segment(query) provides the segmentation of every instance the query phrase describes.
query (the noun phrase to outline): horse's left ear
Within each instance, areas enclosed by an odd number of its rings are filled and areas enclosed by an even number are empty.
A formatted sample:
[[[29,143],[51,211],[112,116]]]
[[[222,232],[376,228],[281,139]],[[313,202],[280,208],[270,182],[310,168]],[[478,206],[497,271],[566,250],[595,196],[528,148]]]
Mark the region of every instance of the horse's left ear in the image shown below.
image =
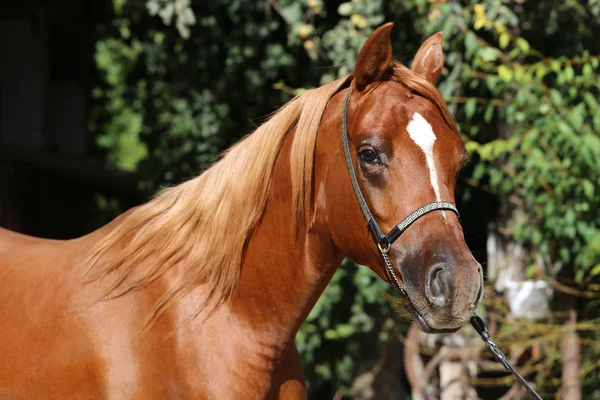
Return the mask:
[[[414,59],[411,67],[412,71],[424,78],[431,83],[435,85],[439,79],[443,70],[444,60],[442,45],[443,32],[438,32],[426,40],[419,49]]]
[[[354,85],[360,91],[370,84],[380,79],[390,66],[392,58],[392,49],[390,35],[394,23],[387,23],[374,31],[364,44],[357,58],[356,65],[354,71]]]

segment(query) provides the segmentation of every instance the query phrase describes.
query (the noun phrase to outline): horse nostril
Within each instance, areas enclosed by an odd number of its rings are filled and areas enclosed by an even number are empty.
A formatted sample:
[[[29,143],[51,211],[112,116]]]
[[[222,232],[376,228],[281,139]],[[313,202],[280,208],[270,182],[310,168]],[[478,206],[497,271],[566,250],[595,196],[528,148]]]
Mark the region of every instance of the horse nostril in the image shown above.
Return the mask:
[[[451,294],[451,288],[450,277],[447,271],[441,266],[434,266],[428,271],[426,289],[426,296],[430,303],[437,306],[442,307],[445,305]]]

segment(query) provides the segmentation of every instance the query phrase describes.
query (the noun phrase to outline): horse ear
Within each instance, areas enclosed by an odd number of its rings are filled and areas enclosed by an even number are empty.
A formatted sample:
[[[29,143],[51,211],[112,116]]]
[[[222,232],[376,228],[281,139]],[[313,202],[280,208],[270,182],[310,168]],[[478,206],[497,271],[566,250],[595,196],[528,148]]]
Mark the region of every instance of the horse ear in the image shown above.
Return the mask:
[[[356,65],[354,71],[354,85],[359,90],[363,90],[367,85],[380,79],[390,66],[392,57],[392,51],[390,34],[394,23],[387,23],[376,30],[367,40],[363,46],[357,58]]]
[[[420,47],[412,63],[412,71],[424,78],[431,83],[435,85],[439,79],[443,70],[444,60],[442,45],[443,32],[438,32],[427,39]]]

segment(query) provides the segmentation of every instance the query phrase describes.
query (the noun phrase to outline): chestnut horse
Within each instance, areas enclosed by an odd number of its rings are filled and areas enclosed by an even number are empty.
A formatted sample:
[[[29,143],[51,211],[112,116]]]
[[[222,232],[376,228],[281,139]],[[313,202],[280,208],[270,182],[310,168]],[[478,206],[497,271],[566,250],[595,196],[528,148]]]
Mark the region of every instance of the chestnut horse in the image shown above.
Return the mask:
[[[428,332],[456,330],[468,321],[482,294],[482,272],[465,243],[459,220],[450,207],[430,212],[417,219],[396,241],[378,246],[364,220],[345,161],[345,143],[356,181],[371,214],[385,233],[418,208],[433,202],[453,203],[456,176],[467,156],[456,125],[435,85],[443,69],[440,32],[423,43],[410,69],[392,60],[389,23],[376,30],[361,49],[353,74],[297,96],[200,176],[159,193],[153,200],[129,211],[88,236],[66,241],[39,239],[0,229],[0,399],[215,399],[306,398],[306,391],[300,358],[294,344],[294,336],[345,256],[400,285],[420,328]],[[348,140],[342,141],[342,119]]]

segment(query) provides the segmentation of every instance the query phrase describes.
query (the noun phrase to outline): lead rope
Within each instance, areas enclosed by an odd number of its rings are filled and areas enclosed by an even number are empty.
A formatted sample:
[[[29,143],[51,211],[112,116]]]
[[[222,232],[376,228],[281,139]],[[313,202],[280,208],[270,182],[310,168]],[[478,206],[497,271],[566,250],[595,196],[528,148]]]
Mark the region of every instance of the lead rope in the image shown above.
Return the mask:
[[[492,339],[486,326],[483,321],[478,315],[474,314],[471,318],[470,322],[481,338],[486,344],[490,352],[495,356],[496,360],[504,366],[506,370],[510,372],[515,376],[522,386],[526,388],[530,394],[534,396],[538,400],[543,400],[542,398],[528,383],[507,360],[505,355],[498,347]]]

